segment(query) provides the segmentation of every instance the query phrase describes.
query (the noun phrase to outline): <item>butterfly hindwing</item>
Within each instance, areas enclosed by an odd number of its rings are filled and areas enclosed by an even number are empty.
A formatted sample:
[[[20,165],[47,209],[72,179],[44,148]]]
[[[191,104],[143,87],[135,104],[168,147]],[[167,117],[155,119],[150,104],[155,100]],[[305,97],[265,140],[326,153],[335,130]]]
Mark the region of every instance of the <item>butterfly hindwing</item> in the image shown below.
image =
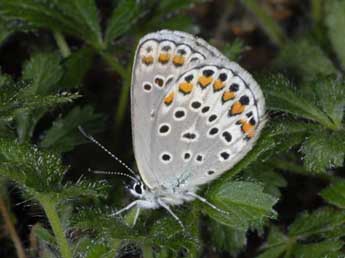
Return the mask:
[[[160,176],[152,169],[156,166],[152,163],[152,149],[155,142],[154,123],[160,115],[158,109],[161,104],[163,98],[169,92],[169,88],[174,86],[172,82],[188,69],[208,59],[213,58],[224,59],[220,52],[207,44],[204,40],[196,38],[186,33],[180,32],[168,31],[164,30],[146,35],[139,43],[136,53],[133,67],[132,76],[131,98],[133,138],[135,153],[138,168],[145,183],[151,188],[157,186],[160,181]],[[174,96],[171,96],[164,99],[167,104]]]
[[[206,60],[178,76],[166,94],[157,108],[157,112],[152,129],[151,150],[149,159],[152,171],[158,177],[163,185],[175,184],[177,180],[184,181],[185,187],[201,185],[210,181],[232,167],[247,154],[252,147],[260,132],[264,122],[265,103],[261,90],[253,78],[237,64],[232,62],[215,59]]]

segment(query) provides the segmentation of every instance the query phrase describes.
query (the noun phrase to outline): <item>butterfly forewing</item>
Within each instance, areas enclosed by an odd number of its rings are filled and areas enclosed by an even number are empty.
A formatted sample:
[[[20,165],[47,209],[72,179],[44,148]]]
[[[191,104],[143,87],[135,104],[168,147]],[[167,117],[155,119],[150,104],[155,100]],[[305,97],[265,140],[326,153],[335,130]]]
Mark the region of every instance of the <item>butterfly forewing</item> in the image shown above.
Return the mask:
[[[144,37],[139,44],[137,51],[133,73],[132,100],[132,119],[135,153],[140,174],[147,185],[152,188],[159,186],[171,187],[171,185],[182,184],[186,187],[207,183],[237,163],[252,147],[262,127],[265,108],[264,98],[259,87],[251,76],[236,63],[230,62],[215,49],[202,40],[180,32],[161,31]]]
[[[154,187],[158,185],[160,176],[153,172],[152,155],[153,142],[156,136],[153,125],[158,116],[158,107],[160,106],[162,99],[173,85],[173,81],[183,72],[190,67],[195,65],[208,58],[217,56],[223,58],[221,54],[214,48],[208,45],[201,39],[196,39],[190,35],[182,32],[160,31],[160,32],[148,34],[140,41],[136,52],[132,74],[132,86],[131,91],[133,139],[136,159],[139,170],[145,183],[150,187]],[[165,100],[167,103],[175,96],[171,96]]]

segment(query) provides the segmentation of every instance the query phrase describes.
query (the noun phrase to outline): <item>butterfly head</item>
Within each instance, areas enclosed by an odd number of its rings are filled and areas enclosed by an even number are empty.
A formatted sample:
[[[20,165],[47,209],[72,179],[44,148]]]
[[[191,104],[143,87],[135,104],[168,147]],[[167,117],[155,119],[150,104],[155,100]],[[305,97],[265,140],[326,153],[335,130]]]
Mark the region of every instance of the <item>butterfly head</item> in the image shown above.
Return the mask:
[[[141,197],[145,196],[146,190],[146,188],[143,182],[139,181],[134,181],[133,186],[132,184],[129,188],[130,193],[135,197],[138,198],[143,198]]]

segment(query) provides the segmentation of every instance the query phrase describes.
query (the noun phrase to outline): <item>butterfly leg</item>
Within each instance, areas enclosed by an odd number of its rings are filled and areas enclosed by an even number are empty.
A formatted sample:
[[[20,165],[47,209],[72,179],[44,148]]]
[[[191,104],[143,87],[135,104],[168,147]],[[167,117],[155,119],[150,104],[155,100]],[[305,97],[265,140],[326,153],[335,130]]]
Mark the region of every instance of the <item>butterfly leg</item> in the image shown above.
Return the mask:
[[[158,199],[158,202],[160,206],[167,210],[172,217],[179,223],[183,230],[184,232],[185,230],[185,228],[182,222],[179,218],[170,208],[167,204],[162,201]]]
[[[221,213],[225,214],[229,214],[228,212],[221,209],[216,206],[208,201],[208,200],[203,197],[198,195],[195,193],[191,192],[187,192],[186,194],[195,198],[207,205]]]
[[[133,222],[133,226],[137,224],[136,223],[138,219],[140,213],[140,209],[141,208],[137,207],[135,215]]]
[[[116,212],[110,215],[112,216],[116,216],[130,209],[136,205],[138,204],[138,200],[131,202],[130,204]]]

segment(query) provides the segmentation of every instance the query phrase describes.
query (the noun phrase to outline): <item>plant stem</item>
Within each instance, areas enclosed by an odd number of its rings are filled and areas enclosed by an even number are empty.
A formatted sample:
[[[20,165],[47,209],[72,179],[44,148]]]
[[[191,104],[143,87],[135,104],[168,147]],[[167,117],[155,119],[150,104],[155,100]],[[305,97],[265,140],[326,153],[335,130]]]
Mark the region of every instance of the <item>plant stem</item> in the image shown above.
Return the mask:
[[[39,201],[43,208],[49,221],[55,236],[60,252],[61,257],[64,258],[72,258],[72,253],[68,244],[67,240],[65,236],[64,230],[56,209],[56,202],[54,201],[46,195],[39,195],[37,198],[38,202]]]
[[[58,47],[60,51],[62,56],[65,58],[69,57],[71,53],[70,49],[64,37],[60,32],[56,31],[53,34]]]
[[[277,46],[281,47],[286,39],[285,35],[283,31],[274,19],[261,7],[257,1],[251,0],[242,0],[241,2],[245,5],[247,9],[251,11],[257,18],[264,31],[267,33],[270,38]]]
[[[5,200],[2,198],[0,198],[0,211],[2,215],[5,225],[6,228],[14,244],[17,254],[18,257],[21,258],[26,258],[25,252],[19,237],[12,222],[10,218],[9,212],[6,205]]]
[[[144,244],[142,247],[143,257],[146,258],[153,258],[152,246],[150,245]]]

